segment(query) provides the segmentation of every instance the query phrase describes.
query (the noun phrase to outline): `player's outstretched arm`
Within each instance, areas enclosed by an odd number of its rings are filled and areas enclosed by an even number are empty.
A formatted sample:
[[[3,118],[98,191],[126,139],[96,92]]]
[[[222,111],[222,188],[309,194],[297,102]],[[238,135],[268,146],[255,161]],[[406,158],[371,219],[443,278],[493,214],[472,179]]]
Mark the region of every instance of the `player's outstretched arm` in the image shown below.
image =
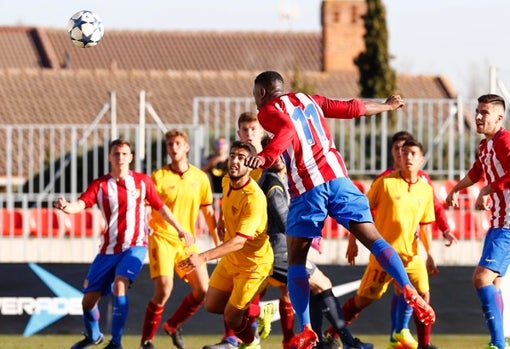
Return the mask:
[[[363,101],[366,110],[365,113],[366,116],[369,116],[381,113],[381,112],[390,111],[396,110],[405,106],[405,102],[400,95],[391,95],[384,103],[372,101]]]
[[[85,203],[83,200],[79,199],[76,201],[72,202],[68,202],[64,197],[59,197],[54,203],[54,207],[61,210],[62,211],[67,214],[72,214],[81,212],[85,207]]]

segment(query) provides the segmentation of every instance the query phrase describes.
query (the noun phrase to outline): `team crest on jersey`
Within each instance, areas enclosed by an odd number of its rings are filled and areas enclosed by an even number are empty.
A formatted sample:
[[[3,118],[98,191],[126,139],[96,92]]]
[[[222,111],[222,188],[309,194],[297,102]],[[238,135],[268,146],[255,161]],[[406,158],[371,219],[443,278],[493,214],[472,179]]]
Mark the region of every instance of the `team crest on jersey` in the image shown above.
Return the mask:
[[[237,207],[232,207],[232,213],[233,215],[237,215],[238,211],[239,211]]]
[[[131,196],[136,199],[140,198],[141,194],[141,190],[139,189],[134,190],[130,191]]]

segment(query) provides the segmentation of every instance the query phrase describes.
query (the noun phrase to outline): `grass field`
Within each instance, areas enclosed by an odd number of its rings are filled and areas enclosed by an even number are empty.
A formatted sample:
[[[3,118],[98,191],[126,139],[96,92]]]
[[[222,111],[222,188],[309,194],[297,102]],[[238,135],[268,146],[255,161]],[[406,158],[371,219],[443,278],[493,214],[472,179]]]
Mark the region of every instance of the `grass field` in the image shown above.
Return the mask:
[[[52,349],[69,348],[76,341],[81,339],[79,335],[37,335],[27,338],[17,335],[0,335],[0,348],[5,349],[41,349],[45,348]],[[488,335],[434,335],[433,340],[434,344],[442,349],[483,349],[489,339]],[[189,335],[184,337],[187,349],[201,349],[203,345],[214,343],[218,341],[218,336],[193,336]],[[388,340],[387,336],[379,335],[360,335],[363,341],[374,343],[375,348],[387,349]],[[281,335],[273,335],[262,341],[262,349],[281,349],[281,339]],[[138,349],[139,341],[139,336],[125,336],[123,342],[123,349]],[[174,348],[169,338],[158,336],[154,341],[156,348]],[[97,347],[98,349],[102,348],[104,344]]]

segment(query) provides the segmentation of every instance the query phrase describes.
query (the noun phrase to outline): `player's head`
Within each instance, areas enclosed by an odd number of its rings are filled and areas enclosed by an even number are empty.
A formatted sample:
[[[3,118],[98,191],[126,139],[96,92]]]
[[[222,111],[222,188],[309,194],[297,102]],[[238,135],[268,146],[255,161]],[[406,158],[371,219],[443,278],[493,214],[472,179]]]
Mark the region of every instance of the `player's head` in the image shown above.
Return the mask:
[[[483,134],[490,139],[500,130],[505,114],[505,102],[503,98],[498,95],[492,94],[488,94],[478,97],[478,105],[476,109],[476,129],[477,133]]]
[[[257,76],[254,81],[253,94],[258,110],[270,99],[278,96],[284,93],[284,81],[282,75],[275,71],[265,71]]]
[[[228,145],[227,141],[225,137],[221,137],[217,138],[214,144],[215,153],[218,154],[226,154],[228,150]]]
[[[109,149],[109,160],[112,166],[112,170],[122,169],[129,168],[129,164],[133,161],[133,155],[130,142],[124,139],[116,139],[111,142]]]
[[[265,133],[262,127],[259,122],[256,114],[251,112],[244,112],[239,116],[238,121],[238,131],[237,131],[239,139],[243,142],[247,142],[251,144],[259,151],[260,151],[262,147],[261,143]]]
[[[402,146],[401,156],[402,160],[402,166],[401,170],[405,170],[409,171],[414,174],[418,173],[424,161],[424,154],[423,145],[417,140],[412,138],[405,141]]]
[[[406,131],[400,131],[395,133],[392,137],[391,142],[391,151],[393,162],[393,166],[396,171],[402,167],[402,159],[401,155],[403,143],[407,141],[414,138],[412,134]]]
[[[228,161],[228,173],[229,177],[233,180],[237,180],[249,175],[251,168],[245,165],[245,159],[249,156],[257,156],[257,151],[253,145],[247,142],[238,141],[234,141],[231,146],[230,149]]]
[[[176,129],[172,129],[165,133],[165,145],[166,151],[173,163],[187,159],[187,155],[190,149],[188,136],[185,132]]]

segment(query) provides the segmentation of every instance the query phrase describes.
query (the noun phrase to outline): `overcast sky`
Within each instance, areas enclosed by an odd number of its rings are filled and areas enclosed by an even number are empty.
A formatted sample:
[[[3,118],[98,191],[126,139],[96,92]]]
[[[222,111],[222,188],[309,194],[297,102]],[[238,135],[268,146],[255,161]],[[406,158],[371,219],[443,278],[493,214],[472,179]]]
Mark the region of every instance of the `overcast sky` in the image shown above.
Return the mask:
[[[495,67],[502,84],[510,86],[510,47],[506,34],[509,30],[510,0],[433,0],[423,1],[401,0],[383,0],[387,13],[387,22],[390,35],[390,51],[394,58],[391,65],[400,73],[445,75],[463,96],[468,97],[488,92],[489,67]],[[87,9],[94,11],[103,19],[107,36],[108,29],[181,30],[215,30],[278,31],[282,30],[303,31],[321,31],[320,12],[321,0],[214,0],[189,0],[185,1],[167,0],[44,0],[0,0],[0,25],[34,25],[64,28],[69,17],[78,10]]]

